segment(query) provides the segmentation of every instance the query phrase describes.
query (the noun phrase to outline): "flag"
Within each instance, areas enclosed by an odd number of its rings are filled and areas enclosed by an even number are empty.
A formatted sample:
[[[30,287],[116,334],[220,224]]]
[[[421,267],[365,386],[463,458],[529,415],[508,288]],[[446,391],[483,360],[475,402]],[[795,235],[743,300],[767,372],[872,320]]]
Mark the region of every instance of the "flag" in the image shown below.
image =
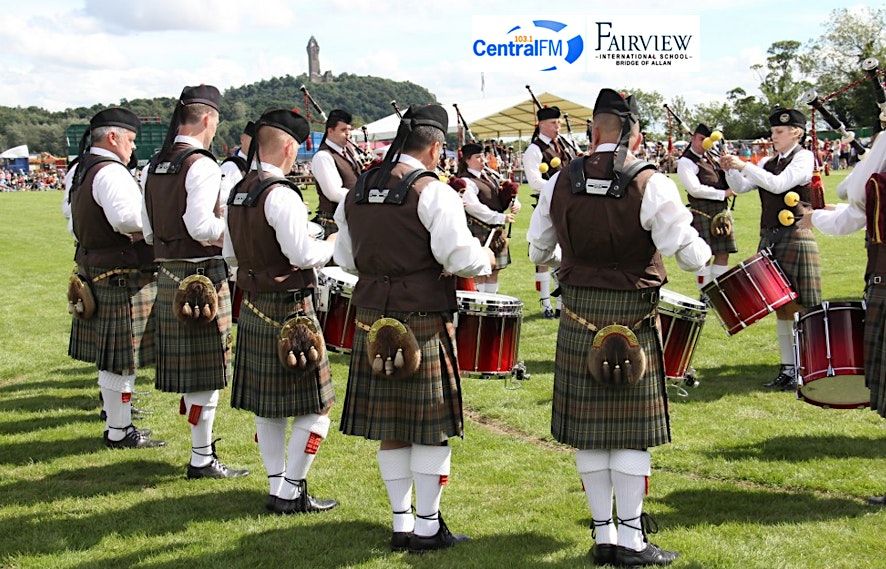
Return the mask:
[[[485,76],[484,72],[481,72],[481,94],[482,92],[485,96]]]
[[[29,150],[27,145],[20,145],[9,149],[0,154],[0,158],[8,159],[25,158],[29,157]]]

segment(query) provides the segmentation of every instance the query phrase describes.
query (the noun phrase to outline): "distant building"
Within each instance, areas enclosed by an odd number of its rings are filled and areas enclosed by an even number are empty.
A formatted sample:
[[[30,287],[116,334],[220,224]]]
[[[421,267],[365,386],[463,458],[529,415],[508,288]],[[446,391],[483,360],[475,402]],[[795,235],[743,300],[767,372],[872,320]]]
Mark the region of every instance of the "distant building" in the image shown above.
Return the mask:
[[[332,72],[328,70],[321,74],[319,59],[319,45],[315,37],[311,36],[306,48],[308,56],[309,80],[313,83],[328,83],[333,81]]]

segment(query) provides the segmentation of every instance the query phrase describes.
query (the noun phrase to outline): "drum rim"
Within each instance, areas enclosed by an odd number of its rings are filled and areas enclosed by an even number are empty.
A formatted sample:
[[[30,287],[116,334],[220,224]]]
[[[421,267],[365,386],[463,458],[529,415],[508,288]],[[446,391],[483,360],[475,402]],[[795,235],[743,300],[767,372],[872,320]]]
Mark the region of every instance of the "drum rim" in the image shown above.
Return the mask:
[[[798,322],[802,322],[812,316],[824,312],[828,312],[840,310],[848,310],[865,312],[865,303],[862,299],[855,301],[826,301],[820,304],[808,308],[802,315],[798,316]],[[825,307],[827,304],[827,310]]]
[[[659,296],[659,307],[664,301],[671,305],[695,309],[707,312],[707,305],[700,301],[696,300],[689,296],[673,291],[669,289],[661,288]],[[673,302],[671,298],[667,298],[672,295],[675,295],[681,297],[680,299],[674,299],[678,302]]]
[[[858,377],[864,380],[864,371],[860,374],[846,374],[838,376],[824,376],[808,382],[804,383],[797,388],[797,394],[798,398],[805,402],[822,408],[843,409],[855,409],[868,408],[870,405],[870,398],[864,401],[849,403],[829,403],[811,397],[804,392],[803,388],[815,382],[828,377]]]

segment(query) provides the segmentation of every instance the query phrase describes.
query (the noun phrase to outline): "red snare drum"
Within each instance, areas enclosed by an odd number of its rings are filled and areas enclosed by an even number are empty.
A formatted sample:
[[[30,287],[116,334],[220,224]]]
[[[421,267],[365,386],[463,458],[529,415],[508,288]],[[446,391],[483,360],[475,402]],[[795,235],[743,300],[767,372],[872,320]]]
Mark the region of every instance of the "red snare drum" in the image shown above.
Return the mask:
[[[322,326],[324,338],[328,349],[346,353],[350,353],[352,348],[356,325],[356,308],[351,306],[351,299],[358,277],[349,273],[338,267],[325,267],[318,272],[318,287],[321,298],[320,304],[325,310],[318,312],[318,318]]]
[[[469,291],[476,292],[477,290],[474,277],[460,277],[456,276],[456,289],[462,291]]]
[[[686,296],[661,288],[658,310],[660,320],[666,377],[674,379],[684,379],[688,369],[706,317],[707,309],[704,304]]]
[[[795,360],[799,381],[798,396],[806,402],[823,407],[844,409],[868,407],[870,402],[870,391],[865,385],[864,368],[864,329],[865,307],[864,302],[826,302],[811,308],[803,315],[796,314],[794,327],[795,343]]]
[[[498,294],[463,291],[457,291],[458,303],[458,316],[456,334],[459,370],[463,373],[481,375],[509,375],[517,362],[523,302],[516,298]]]
[[[751,258],[734,267],[704,287],[702,291],[708,298],[709,303],[718,315],[728,334],[733,335],[777,309],[797,298],[797,294],[791,289],[789,282],[768,249],[764,249]]]

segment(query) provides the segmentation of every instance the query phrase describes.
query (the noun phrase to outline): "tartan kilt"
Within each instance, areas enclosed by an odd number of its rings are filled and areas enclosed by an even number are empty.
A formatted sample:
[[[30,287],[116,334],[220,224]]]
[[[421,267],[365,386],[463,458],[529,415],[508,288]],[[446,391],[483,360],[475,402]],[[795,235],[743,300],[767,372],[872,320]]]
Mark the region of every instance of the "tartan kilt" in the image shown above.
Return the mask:
[[[587,367],[587,359],[594,335],[583,325],[565,314],[560,319],[556,349],[551,433],[556,440],[579,449],[643,449],[671,442],[670,424],[660,331],[646,323],[635,332],[647,359],[646,371],[637,384],[614,387],[608,386],[593,379]],[[601,328],[615,321],[629,327],[655,309],[658,299],[658,289],[633,290],[627,291],[580,287],[561,284],[564,306]]]
[[[468,216],[468,227],[472,235],[478,239],[482,245],[485,243],[490,233],[497,226],[491,226],[481,222]],[[496,269],[502,269],[511,264],[511,260],[509,247],[505,247],[500,253],[496,255]]]
[[[819,249],[811,230],[796,230],[784,234],[781,240],[771,247],[772,254],[787,277],[793,290],[798,294],[797,303],[807,308],[821,304],[822,300],[821,290],[820,263]],[[765,248],[768,242],[767,238],[768,232],[761,231],[761,240],[758,250]]]
[[[85,320],[72,316],[72,320],[68,350],[68,355],[73,359],[87,363],[96,363],[97,356],[96,347],[95,318]],[[78,265],[77,270],[79,273],[85,275],[87,271],[84,267]]]
[[[866,292],[866,305],[864,339],[864,359],[866,384],[871,394],[870,408],[886,419],[886,286],[878,285],[871,285]]]
[[[724,253],[737,253],[737,249],[734,229],[729,236],[716,236],[712,235],[710,230],[713,217],[722,211],[728,208],[726,201],[719,202],[710,200],[693,201],[688,205],[693,216],[692,226],[695,228],[704,241],[710,246],[713,255]]]
[[[280,329],[265,322],[248,306],[243,303],[238,324],[231,404],[233,408],[248,410],[259,416],[271,418],[294,417],[309,414],[322,414],[334,404],[335,398],[328,358],[326,354],[317,368],[307,374],[283,367],[277,355],[277,345]],[[316,316],[311,295],[296,302],[292,292],[277,292],[255,293],[244,292],[244,297],[266,316],[280,323],[293,313],[300,312],[309,317],[322,335],[322,329]]]
[[[395,440],[427,445],[436,445],[456,436],[463,436],[463,415],[460,379],[457,365],[455,331],[450,313],[426,313],[387,312],[385,316],[396,318],[408,324],[415,335],[421,350],[421,363],[418,371],[412,378],[405,380],[391,380],[373,376],[366,348],[366,332],[358,326],[355,335],[340,429],[343,433],[375,440]],[[369,325],[382,316],[382,311],[358,308],[356,315],[358,321]]]
[[[211,259],[199,262],[177,261],[164,261],[159,264],[180,279],[196,273],[199,268],[204,269],[204,273],[215,285],[219,300],[218,314],[214,322],[202,327],[194,327],[181,323],[173,312],[174,295],[179,285],[161,269],[158,274],[158,290],[155,304],[156,322],[156,374],[155,387],[163,392],[184,393],[224,389],[230,377],[230,365],[232,353],[232,326],[231,301],[226,264],[222,259]]]
[[[156,273],[143,273],[136,269],[124,274],[116,275],[97,281],[93,285],[96,296],[97,310],[94,318],[96,337],[97,369],[121,375],[132,375],[139,369],[155,364],[155,336],[156,318],[153,309],[157,291]],[[88,275],[93,279],[108,269],[90,268]]]

